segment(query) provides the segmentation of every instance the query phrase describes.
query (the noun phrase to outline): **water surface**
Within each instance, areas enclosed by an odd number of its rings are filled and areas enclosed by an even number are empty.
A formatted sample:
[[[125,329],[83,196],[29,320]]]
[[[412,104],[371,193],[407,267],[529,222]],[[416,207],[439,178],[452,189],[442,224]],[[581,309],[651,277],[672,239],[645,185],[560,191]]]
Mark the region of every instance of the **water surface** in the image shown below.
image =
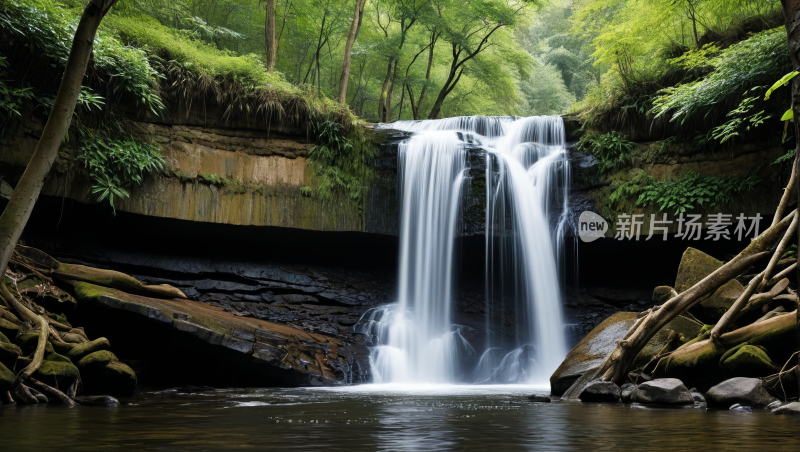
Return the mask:
[[[0,406],[0,442],[3,450],[90,450],[113,449],[144,450],[223,450],[246,449],[310,450],[319,451],[514,450],[726,450],[798,450],[800,419],[789,416],[777,416],[765,411],[743,412],[637,408],[622,404],[530,403],[526,396],[547,391],[526,386],[419,386],[409,387],[369,385],[336,389],[285,389],[185,390],[146,391],[122,400],[123,406],[117,408],[83,407],[68,409],[58,406]]]

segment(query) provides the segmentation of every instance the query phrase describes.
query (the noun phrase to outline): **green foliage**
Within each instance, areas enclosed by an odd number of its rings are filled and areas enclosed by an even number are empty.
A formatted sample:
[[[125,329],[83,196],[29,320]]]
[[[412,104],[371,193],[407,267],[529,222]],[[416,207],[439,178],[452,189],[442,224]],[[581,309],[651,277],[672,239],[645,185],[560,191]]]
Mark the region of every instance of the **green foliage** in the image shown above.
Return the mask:
[[[53,1],[13,0],[0,0],[0,23],[7,33],[13,34],[15,40],[19,40],[31,49],[37,49],[42,53],[55,60],[63,68],[66,63],[79,17],[76,11],[70,10]],[[128,100],[139,106],[143,106],[156,113],[160,112],[164,107],[158,92],[152,88],[156,87],[160,76],[150,64],[148,57],[143,50],[124,45],[111,33],[101,29],[96,36],[93,49],[93,70],[108,76],[108,81],[117,100]]]
[[[669,115],[672,122],[680,119],[682,123],[696,115],[704,113],[713,106],[721,104],[732,98],[737,98],[754,87],[773,82],[776,73],[784,73],[791,68],[787,47],[785,31],[783,27],[760,33],[742,42],[735,44],[720,52],[710,63],[715,69],[707,76],[698,81],[664,89],[654,101],[654,107],[652,111],[656,116]]]
[[[787,153],[775,160],[772,164],[773,165],[778,165],[794,161],[796,149],[794,148],[793,148],[789,150],[788,149]]]
[[[315,193],[323,199],[329,199],[338,194],[344,195],[363,209],[365,205],[368,188],[373,175],[373,171],[370,165],[371,159],[377,155],[377,148],[365,139],[359,129],[355,129],[348,137],[340,125],[330,120],[326,120],[316,124],[317,143],[309,152],[309,162],[313,167],[313,174],[321,179]],[[312,193],[304,188],[300,190],[307,196]]]
[[[671,211],[676,215],[695,209],[712,207],[728,201],[735,195],[752,190],[762,181],[759,177],[752,175],[747,177],[731,176],[716,177],[712,176],[702,176],[696,173],[687,173],[673,180],[663,181],[657,180],[645,172],[641,172],[630,181],[621,184],[607,197],[607,202],[610,207],[618,209],[624,208],[629,200],[635,196],[635,207],[655,207],[661,212]]]
[[[796,244],[792,244],[781,256],[780,259],[784,259],[797,258],[797,251],[798,249]]]
[[[145,142],[125,131],[120,124],[96,131],[82,126],[75,127],[78,136],[77,143],[78,153],[77,158],[88,171],[91,185],[89,192],[98,203],[107,199],[115,214],[115,199],[125,199],[129,197],[129,191],[133,185],[141,185],[146,174],[163,170],[165,164],[157,145]]]
[[[14,120],[20,119],[22,115],[21,111],[24,105],[34,100],[34,94],[31,87],[24,87],[20,88],[9,85],[7,80],[0,80],[0,127],[1,127]],[[7,75],[4,69],[7,65],[5,57],[0,56],[0,77],[6,77]]]
[[[198,174],[198,179],[209,184],[219,186],[226,186],[229,182],[227,179],[220,177],[215,173],[211,174],[203,173]]]
[[[626,137],[615,131],[604,134],[587,134],[582,137],[579,144],[580,148],[589,152],[596,156],[599,161],[599,170],[602,175],[613,171],[617,171],[629,167],[631,163],[631,152],[635,146],[633,142],[629,141]]]
[[[752,115],[746,115],[754,108],[754,103],[758,97],[747,97],[741,102],[737,108],[729,112],[726,116],[730,118],[728,121],[712,130],[712,137],[721,144],[742,133],[746,133],[759,126],[772,117],[771,115],[765,115],[764,109]],[[763,88],[764,87],[758,87],[754,89]]]

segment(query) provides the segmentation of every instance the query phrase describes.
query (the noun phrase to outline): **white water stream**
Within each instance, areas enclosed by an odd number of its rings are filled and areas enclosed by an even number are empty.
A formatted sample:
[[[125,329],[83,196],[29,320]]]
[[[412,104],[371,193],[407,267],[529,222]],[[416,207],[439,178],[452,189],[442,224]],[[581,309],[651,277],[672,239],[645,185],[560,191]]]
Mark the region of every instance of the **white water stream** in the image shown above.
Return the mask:
[[[368,311],[357,327],[375,337],[379,345],[373,348],[371,358],[376,383],[439,384],[456,382],[459,363],[475,352],[451,320],[453,260],[463,182],[469,176],[466,146],[478,146],[486,151],[487,207],[487,343],[472,380],[483,383],[544,383],[566,354],[559,279],[559,257],[562,253],[563,215],[553,218],[556,211],[566,212],[570,168],[566,160],[563,121],[558,117],[511,118],[507,117],[461,117],[442,120],[395,122],[385,127],[413,132],[412,136],[398,145],[398,183],[401,194],[400,260],[397,303]],[[502,316],[511,314],[516,320],[513,339],[501,333]]]

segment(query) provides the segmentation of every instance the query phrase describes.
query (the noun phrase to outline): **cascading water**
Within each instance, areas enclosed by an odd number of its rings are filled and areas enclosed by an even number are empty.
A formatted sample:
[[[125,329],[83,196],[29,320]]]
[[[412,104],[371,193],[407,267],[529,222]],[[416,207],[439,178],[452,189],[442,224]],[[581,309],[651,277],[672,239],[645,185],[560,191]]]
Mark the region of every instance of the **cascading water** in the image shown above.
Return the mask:
[[[369,311],[356,326],[356,331],[372,335],[379,345],[373,348],[371,358],[376,383],[454,383],[459,358],[475,352],[452,323],[450,312],[454,248],[463,181],[468,175],[466,146],[479,146],[487,152],[487,326],[489,341],[475,373],[478,382],[507,383],[526,383],[548,377],[566,353],[563,329],[558,267],[563,221],[558,221],[552,234],[550,224],[556,194],[565,204],[569,173],[565,155],[563,122],[557,117],[514,118],[510,117],[461,117],[442,120],[394,122],[386,127],[413,132],[412,136],[400,144],[398,155],[399,185],[401,196],[400,261],[398,288],[398,303]],[[513,341],[504,340],[498,321],[507,309],[512,309],[517,320]]]

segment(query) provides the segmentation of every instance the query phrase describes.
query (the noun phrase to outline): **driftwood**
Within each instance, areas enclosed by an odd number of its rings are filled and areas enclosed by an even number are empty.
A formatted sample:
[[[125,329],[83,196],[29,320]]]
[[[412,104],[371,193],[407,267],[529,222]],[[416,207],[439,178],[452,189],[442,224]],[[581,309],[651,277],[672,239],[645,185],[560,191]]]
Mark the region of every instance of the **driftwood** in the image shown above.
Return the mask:
[[[732,321],[736,321],[757,310],[771,301],[787,288],[789,284],[789,280],[785,278],[774,286],[770,292],[760,294],[751,298],[748,304],[743,307],[739,312],[734,314]]]
[[[783,334],[789,333],[797,329],[796,316],[796,311],[789,314],[779,316],[760,322],[748,325],[728,333],[722,334],[716,342],[709,339],[702,340],[680,348],[660,358],[656,370],[663,374],[673,373],[678,368],[689,368],[705,363],[716,362],[734,347],[747,343],[754,345],[765,342]]]
[[[776,242],[785,236],[786,232],[795,221],[798,210],[794,209],[787,217],[775,222],[733,259],[693,286],[665,303],[658,311],[651,311],[633,326],[624,339],[619,341],[615,349],[600,367],[597,374],[601,380],[614,382],[620,384],[624,379],[638,354],[648,341],[670,321],[704,299],[725,283],[741,274],[759,259],[768,254],[768,250],[774,246]],[[714,344],[709,340],[703,340],[708,342]],[[692,347],[698,346],[696,342]]]
[[[796,230],[798,222],[798,215],[795,215],[791,224],[778,245],[769,263],[764,271],[764,276],[758,290],[761,291],[765,285],[769,282],[773,275],[774,270],[781,257],[790,243],[794,241],[793,235]]]
[[[41,389],[42,391],[47,392],[59,399],[64,405],[71,408],[76,406],[76,403],[69,397],[62,392],[58,390],[31,377],[28,380],[29,383]]]
[[[726,330],[732,321],[734,316],[746,305],[757,288],[763,279],[764,273],[762,272],[761,274],[757,275],[751,283],[747,286],[745,290],[729,309],[725,313],[710,332],[710,337],[714,342],[718,341],[722,331]]]

